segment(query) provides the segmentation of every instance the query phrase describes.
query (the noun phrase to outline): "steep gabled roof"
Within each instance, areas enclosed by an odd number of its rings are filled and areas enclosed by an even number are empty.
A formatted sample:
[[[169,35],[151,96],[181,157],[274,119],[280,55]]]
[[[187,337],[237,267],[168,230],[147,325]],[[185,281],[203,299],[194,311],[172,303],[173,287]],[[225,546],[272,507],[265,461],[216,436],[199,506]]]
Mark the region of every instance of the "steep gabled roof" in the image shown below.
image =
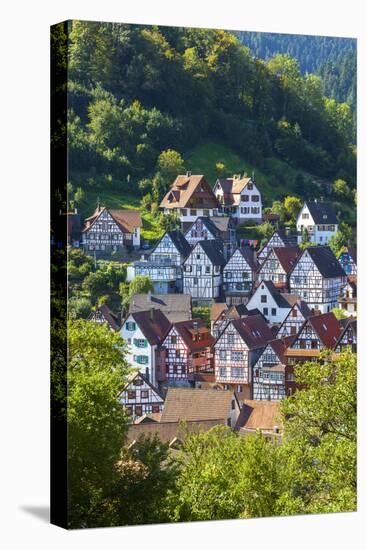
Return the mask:
[[[116,331],[120,329],[120,320],[119,316],[114,313],[109,307],[107,304],[102,304],[97,308],[96,312],[96,314],[99,310],[110,327],[111,328]],[[92,315],[88,318],[92,318],[95,314],[90,314]]]
[[[333,348],[337,343],[340,335],[342,331],[342,327],[341,325],[332,312],[322,314],[309,317],[307,321],[312,327],[325,347],[329,348]],[[307,324],[305,322],[304,326]]]
[[[221,234],[221,230],[215,225],[209,217],[205,216],[200,216],[191,224],[185,233],[186,234],[187,234],[195,223],[196,223],[199,219],[202,223],[213,236],[215,238],[220,238]]]
[[[357,334],[357,319],[353,318],[345,320],[346,322],[342,328],[342,330],[335,347],[339,346],[338,345],[341,341],[348,329],[351,328],[354,332],[356,336]]]
[[[258,252],[258,256],[260,256],[265,247],[267,247],[268,244],[275,235],[278,235],[283,243],[283,246],[296,246],[297,244],[297,235],[295,234],[289,233],[285,230],[281,228],[279,229],[275,229],[270,237]],[[279,248],[278,245],[277,248]]]
[[[178,175],[171,187],[161,202],[160,207],[171,208],[185,208],[188,204],[189,201],[201,184],[204,188],[204,191],[200,191],[200,197],[205,200],[200,206],[200,208],[217,208],[219,205],[217,200],[214,194],[203,175]]]
[[[297,246],[286,246],[284,247],[273,247],[272,249],[274,253],[278,259],[282,267],[287,274],[292,270],[301,254],[301,249]],[[264,263],[267,261],[265,259]]]
[[[255,257],[254,252],[254,250],[249,246],[244,246],[238,251],[240,251],[243,257],[254,272],[255,271],[257,270],[259,266],[258,262]]]
[[[118,395],[118,396],[122,394],[135,380],[139,378],[140,379],[147,385],[164,401],[164,396],[160,393],[159,389],[152,384],[140,371],[138,371],[130,374],[125,384],[120,391]]]
[[[232,399],[235,399],[239,406],[235,392],[222,390],[206,389],[175,388],[170,387],[167,392],[163,411],[161,419],[161,422],[196,421],[205,420],[213,420],[226,419],[230,416]]]
[[[327,246],[311,246],[304,250],[302,254],[299,259],[303,257],[308,252],[317,268],[323,277],[327,278],[340,277],[347,277],[342,267],[336,258],[331,249]]]
[[[252,315],[231,321],[231,323],[245,342],[249,349],[255,349],[263,347],[270,341],[273,340],[273,335],[267,324],[261,315]]]
[[[198,241],[192,251],[194,251],[199,244],[204,252],[212,263],[213,265],[217,265],[224,266],[226,261],[223,255],[223,241],[217,239],[207,240]]]
[[[202,320],[198,319],[194,319],[192,320],[173,323],[173,326],[181,337],[187,347],[191,351],[196,351],[200,349],[213,346],[214,339],[210,332],[204,324]]]
[[[171,239],[176,248],[183,258],[186,258],[189,254],[191,250],[191,246],[190,245],[181,231],[177,230],[175,231],[168,231],[167,233]]]
[[[163,312],[157,309],[151,308],[150,310],[131,313],[132,316],[147,340],[152,345],[160,345],[169,331],[171,324]]]
[[[176,322],[183,321],[191,319],[191,296],[187,294],[134,294],[131,299],[129,307],[129,313],[133,313],[137,312],[146,311],[152,308],[162,311],[167,318],[171,323]]]
[[[292,307],[291,306],[288,302],[274,285],[273,281],[269,281],[265,280],[261,281],[255,292],[256,293],[260,291],[261,289],[260,290],[261,285],[265,285],[274,300],[279,308],[286,308],[290,309]]]
[[[314,201],[315,202],[306,201],[305,205],[306,204],[313,219],[315,224],[338,224],[338,222],[335,211],[330,203]]]
[[[136,210],[122,209],[108,209],[105,207],[97,207],[94,213],[90,217],[85,219],[85,224],[83,230],[83,232],[90,230],[95,221],[97,220],[104,211],[108,212],[119,228],[123,233],[131,233],[137,228],[142,226],[142,222],[141,215],[140,211]]]
[[[227,232],[229,228],[233,228],[234,226],[233,221],[232,223],[232,218],[228,216],[212,216],[209,218],[213,224],[217,227],[219,231],[223,232]]]

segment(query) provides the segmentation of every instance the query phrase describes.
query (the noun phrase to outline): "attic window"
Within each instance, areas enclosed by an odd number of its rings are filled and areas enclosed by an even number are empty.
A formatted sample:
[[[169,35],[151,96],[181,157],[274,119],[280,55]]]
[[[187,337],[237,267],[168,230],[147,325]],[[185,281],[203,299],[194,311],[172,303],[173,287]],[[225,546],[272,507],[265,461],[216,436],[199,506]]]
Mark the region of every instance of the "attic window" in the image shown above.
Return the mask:
[[[327,214],[324,214],[323,217],[323,219],[327,219]]]
[[[323,323],[322,325],[324,330],[327,331],[327,326]]]

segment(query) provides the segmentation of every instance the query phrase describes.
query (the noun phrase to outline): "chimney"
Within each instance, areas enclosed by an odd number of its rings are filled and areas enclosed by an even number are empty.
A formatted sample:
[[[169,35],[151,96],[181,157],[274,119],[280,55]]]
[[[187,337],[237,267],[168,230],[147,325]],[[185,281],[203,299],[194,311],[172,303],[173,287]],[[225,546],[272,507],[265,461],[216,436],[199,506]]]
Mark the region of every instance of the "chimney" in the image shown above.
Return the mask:
[[[285,228],[285,232],[286,236],[289,236],[290,234],[290,227],[286,226]]]
[[[75,208],[75,212],[73,213],[78,214],[78,212],[77,208]]]
[[[186,177],[191,177],[192,174],[191,171],[187,171],[186,173]]]
[[[152,298],[151,291],[150,289],[147,294],[147,302],[150,303],[152,302]]]
[[[150,308],[149,313],[150,321],[153,322],[154,322],[154,308]]]

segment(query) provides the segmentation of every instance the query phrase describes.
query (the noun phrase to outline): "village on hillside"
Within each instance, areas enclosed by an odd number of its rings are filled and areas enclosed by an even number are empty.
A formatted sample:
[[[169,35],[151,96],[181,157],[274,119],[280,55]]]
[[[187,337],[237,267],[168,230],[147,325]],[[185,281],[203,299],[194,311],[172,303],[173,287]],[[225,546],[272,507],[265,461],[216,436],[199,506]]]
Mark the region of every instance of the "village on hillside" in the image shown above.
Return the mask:
[[[252,177],[238,175],[218,179],[212,189],[204,176],[188,173],[176,176],[160,205],[160,210],[168,216],[174,213],[180,219],[180,229],[168,230],[153,247],[141,240],[141,216],[139,211],[111,209],[98,203],[96,210],[84,221],[78,213],[68,213],[68,246],[81,249],[94,260],[110,258],[117,253],[126,258],[132,249],[136,254],[127,267],[127,283],[143,275],[151,281],[152,291],[132,295],[127,312],[114,311],[105,303],[97,306],[89,317],[90,322],[104,323],[120,334],[127,345],[127,362],[135,370],[117,397],[130,419],[128,441],[132,446],[141,434],[156,434],[173,449],[180,444],[180,425],[183,420],[189,432],[206,431],[218,424],[225,424],[242,435],[260,430],[269,438],[282,437],[278,406],[281,400],[298,390],[293,369],[298,363],[317,360],[324,349],[336,354],[346,349],[357,350],[357,262],[355,249],[350,246],[336,256],[328,245],[330,238],[337,234],[340,221],[331,204],[317,200],[303,202],[296,221],[296,231],[282,224],[278,216],[265,214],[260,186]],[[264,221],[273,224],[273,233],[266,240],[241,238],[240,228],[246,224],[259,225]],[[209,321],[193,313],[205,309],[209,308]]]

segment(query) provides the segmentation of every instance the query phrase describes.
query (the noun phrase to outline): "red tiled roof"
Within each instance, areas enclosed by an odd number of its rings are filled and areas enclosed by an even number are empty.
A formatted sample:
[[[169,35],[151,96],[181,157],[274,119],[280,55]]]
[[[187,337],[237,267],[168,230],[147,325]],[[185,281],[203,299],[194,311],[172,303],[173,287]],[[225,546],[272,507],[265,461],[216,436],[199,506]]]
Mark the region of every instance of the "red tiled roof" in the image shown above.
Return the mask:
[[[292,270],[297,260],[301,253],[300,247],[296,246],[287,246],[283,247],[273,247],[273,250],[283,268],[287,274]]]
[[[197,319],[195,320],[191,320],[174,323],[173,325],[185,343],[189,350],[194,351],[204,348],[213,346],[214,339],[209,330],[205,326],[202,320]]]
[[[188,204],[188,203],[195,194],[199,185],[204,190],[197,192],[197,196],[203,200],[202,202],[192,206],[192,208],[217,208],[219,205],[217,200],[212,190],[203,175],[193,175],[189,176],[185,175],[178,175],[171,187],[161,202],[159,207],[172,208],[185,208]]]
[[[325,347],[333,348],[336,344],[342,331],[342,327],[340,323],[332,312],[326,313],[309,317],[308,321],[311,325],[321,340]]]

